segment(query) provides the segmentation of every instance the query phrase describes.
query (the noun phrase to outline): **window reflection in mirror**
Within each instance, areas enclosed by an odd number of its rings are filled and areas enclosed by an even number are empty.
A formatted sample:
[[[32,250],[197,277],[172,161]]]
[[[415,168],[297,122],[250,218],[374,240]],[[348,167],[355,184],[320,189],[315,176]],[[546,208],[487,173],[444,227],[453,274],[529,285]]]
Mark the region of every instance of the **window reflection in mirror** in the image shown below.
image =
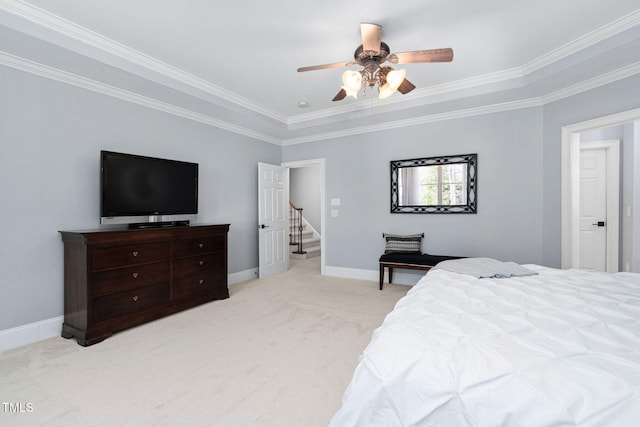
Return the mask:
[[[466,204],[466,186],[467,166],[466,162],[458,164],[423,166],[401,168],[398,173],[399,185],[399,202],[400,206],[423,205],[459,205]]]
[[[476,213],[476,186],[477,154],[391,161],[391,213]]]

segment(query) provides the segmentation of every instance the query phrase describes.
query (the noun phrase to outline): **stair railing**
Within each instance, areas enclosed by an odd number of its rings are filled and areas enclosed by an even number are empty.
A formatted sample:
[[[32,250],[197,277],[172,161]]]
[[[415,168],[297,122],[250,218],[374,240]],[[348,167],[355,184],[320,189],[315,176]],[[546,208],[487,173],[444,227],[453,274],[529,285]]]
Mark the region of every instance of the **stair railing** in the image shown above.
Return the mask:
[[[290,209],[290,229],[293,229],[297,235],[295,240],[297,243],[298,249],[292,253],[299,254],[306,254],[306,251],[303,251],[302,242],[302,232],[303,228],[302,221],[302,214],[303,208],[296,207],[293,202],[289,201]],[[290,244],[296,244],[292,241],[294,241],[290,233]]]

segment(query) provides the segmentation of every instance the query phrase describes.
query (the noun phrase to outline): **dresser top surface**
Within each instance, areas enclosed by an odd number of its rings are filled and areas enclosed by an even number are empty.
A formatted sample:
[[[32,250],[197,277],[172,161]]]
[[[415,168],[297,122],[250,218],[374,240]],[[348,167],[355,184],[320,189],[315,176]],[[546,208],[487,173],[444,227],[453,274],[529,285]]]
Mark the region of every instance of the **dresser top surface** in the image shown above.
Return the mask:
[[[218,233],[227,233],[231,224],[193,224],[195,225],[184,226],[134,229],[104,227],[88,230],[59,231],[64,242],[86,242],[90,240],[152,240],[177,238],[183,236],[194,236],[203,234]]]

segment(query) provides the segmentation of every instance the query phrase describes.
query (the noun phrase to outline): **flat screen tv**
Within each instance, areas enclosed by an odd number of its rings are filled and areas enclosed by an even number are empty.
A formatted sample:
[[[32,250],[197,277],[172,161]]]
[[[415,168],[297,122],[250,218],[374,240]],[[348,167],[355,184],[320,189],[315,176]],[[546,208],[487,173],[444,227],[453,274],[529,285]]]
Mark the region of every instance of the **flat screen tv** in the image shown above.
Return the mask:
[[[183,225],[193,218],[198,211],[198,164],[194,163],[106,151],[102,150],[101,155],[101,224],[120,223],[158,225]]]

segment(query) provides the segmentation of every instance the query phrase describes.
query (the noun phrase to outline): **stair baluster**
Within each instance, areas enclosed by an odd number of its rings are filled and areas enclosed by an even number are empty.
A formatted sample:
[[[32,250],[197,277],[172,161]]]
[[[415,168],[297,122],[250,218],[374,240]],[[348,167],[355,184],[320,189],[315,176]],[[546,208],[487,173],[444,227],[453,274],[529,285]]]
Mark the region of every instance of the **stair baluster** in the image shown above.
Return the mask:
[[[302,214],[303,208],[297,208],[290,200],[290,213],[291,211],[290,219],[294,222],[292,223],[297,232],[297,239],[298,250],[293,252],[295,254],[306,254],[307,252],[303,250],[302,233],[303,229],[302,220]]]

